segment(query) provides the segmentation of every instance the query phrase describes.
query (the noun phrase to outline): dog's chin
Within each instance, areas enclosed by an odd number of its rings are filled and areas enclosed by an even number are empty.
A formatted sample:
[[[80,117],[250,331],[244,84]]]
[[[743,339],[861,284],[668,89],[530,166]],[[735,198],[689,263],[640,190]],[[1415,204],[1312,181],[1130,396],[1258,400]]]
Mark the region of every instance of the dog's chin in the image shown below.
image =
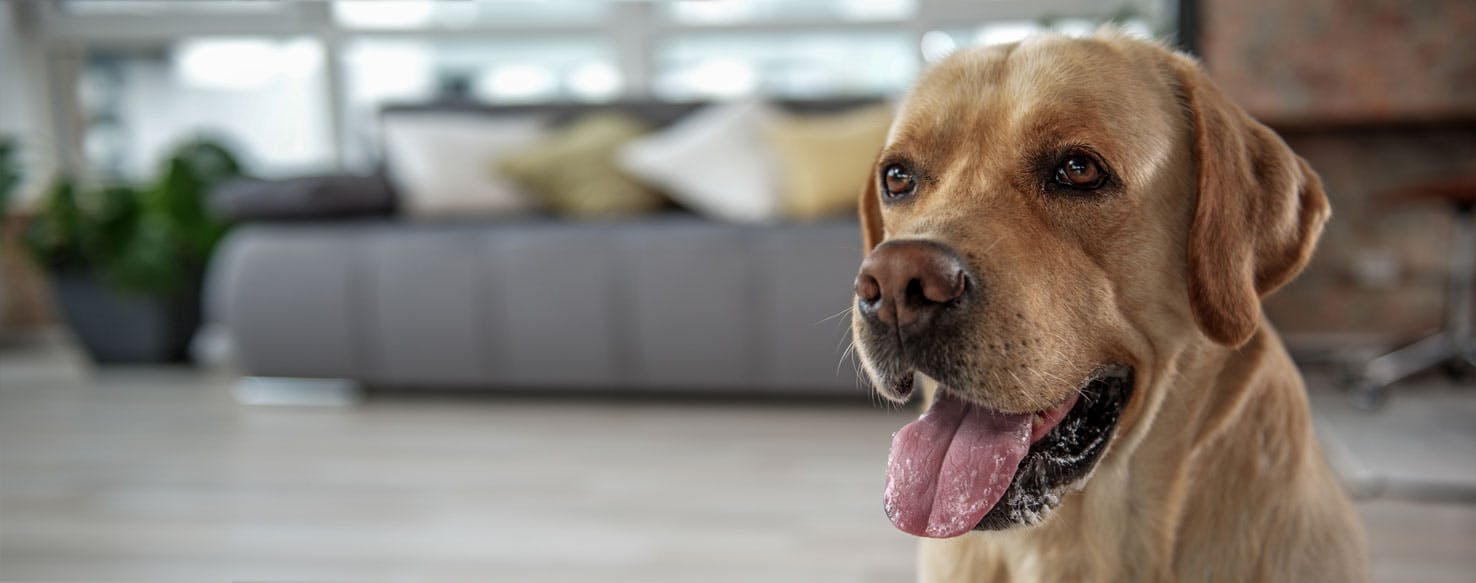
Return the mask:
[[[930,410],[895,436],[889,461],[886,512],[898,528],[915,535],[942,538],[961,535],[970,530],[999,530],[1038,524],[1047,518],[1070,490],[1083,488],[1114,437],[1119,420],[1134,391],[1135,379],[1132,366],[1116,364],[1100,366],[1077,390],[1051,408],[1031,413],[1010,413],[993,410],[942,379]],[[878,379],[880,392],[892,399],[904,399],[913,391],[911,372]]]

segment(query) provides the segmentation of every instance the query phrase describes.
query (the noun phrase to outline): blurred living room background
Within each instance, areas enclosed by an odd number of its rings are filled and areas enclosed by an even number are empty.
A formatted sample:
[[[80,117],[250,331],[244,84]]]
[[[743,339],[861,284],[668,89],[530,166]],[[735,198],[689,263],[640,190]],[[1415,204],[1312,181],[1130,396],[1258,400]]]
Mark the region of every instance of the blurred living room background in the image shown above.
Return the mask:
[[[1472,368],[1472,208],[1476,182],[1476,7],[1470,0],[197,0],[0,0],[0,580],[390,580],[893,581],[911,578],[912,545],[879,511],[889,435],[915,414],[872,399],[848,351],[852,279],[862,256],[854,202],[900,96],[925,68],[953,51],[1049,33],[1085,36],[1104,24],[1196,54],[1227,93],[1282,135],[1322,176],[1335,213],[1311,266],[1265,305],[1307,375],[1320,440],[1368,524],[1377,581],[1469,581],[1476,568],[1476,389]]]

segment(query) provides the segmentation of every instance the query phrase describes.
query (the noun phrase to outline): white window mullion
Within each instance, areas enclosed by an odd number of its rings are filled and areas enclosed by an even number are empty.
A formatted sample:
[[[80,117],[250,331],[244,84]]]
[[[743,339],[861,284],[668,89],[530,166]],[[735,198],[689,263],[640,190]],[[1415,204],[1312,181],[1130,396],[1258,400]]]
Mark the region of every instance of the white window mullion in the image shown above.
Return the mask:
[[[654,13],[651,2],[619,2],[612,5],[607,26],[615,53],[617,64],[623,79],[624,95],[630,98],[642,98],[648,96],[651,90],[654,57],[653,24]]]

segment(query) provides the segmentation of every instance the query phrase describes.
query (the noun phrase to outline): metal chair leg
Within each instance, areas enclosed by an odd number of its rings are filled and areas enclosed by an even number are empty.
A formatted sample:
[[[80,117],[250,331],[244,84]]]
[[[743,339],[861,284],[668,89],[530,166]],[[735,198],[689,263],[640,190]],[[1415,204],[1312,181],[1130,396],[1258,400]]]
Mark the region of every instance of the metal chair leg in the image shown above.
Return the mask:
[[[1354,403],[1364,408],[1376,407],[1385,400],[1385,392],[1388,386],[1413,374],[1435,366],[1456,355],[1449,336],[1441,332],[1369,361],[1362,369],[1354,386]]]
[[[1476,276],[1476,214],[1470,206],[1458,207],[1452,228],[1444,328],[1441,332],[1367,362],[1351,379],[1351,396],[1355,406],[1364,409],[1376,409],[1387,399],[1387,390],[1390,385],[1421,371],[1438,366],[1476,366],[1476,341],[1472,337],[1472,315],[1476,292],[1472,287]]]

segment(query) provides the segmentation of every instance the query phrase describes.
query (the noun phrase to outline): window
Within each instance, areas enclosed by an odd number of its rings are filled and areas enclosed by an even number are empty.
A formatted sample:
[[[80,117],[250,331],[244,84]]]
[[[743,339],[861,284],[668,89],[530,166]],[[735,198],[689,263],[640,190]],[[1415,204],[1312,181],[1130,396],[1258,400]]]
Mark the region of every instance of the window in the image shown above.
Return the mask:
[[[1012,41],[1042,30],[1085,35],[1107,20],[1145,37],[1170,35],[1175,3],[1162,0],[610,0],[55,0],[30,3],[40,25],[32,53],[66,63],[77,46],[87,55],[78,80],[82,104],[54,118],[86,120],[81,144],[63,142],[61,149],[82,148],[84,157],[105,174],[138,176],[152,173],[159,157],[181,139],[209,133],[231,141],[254,171],[272,176],[336,165],[365,170],[376,162],[379,111],[388,104],[460,99],[492,103],[551,101],[601,102],[628,97],[687,101],[761,95],[795,99],[897,96],[931,63],[962,47]]]
[[[665,4],[667,17],[677,23],[697,25],[721,25],[783,21],[788,20],[895,21],[906,20],[916,13],[916,0],[679,0]]]
[[[1106,18],[1100,19],[1078,18],[1023,20],[1003,20],[987,22],[973,27],[951,27],[930,31],[923,35],[919,47],[924,60],[930,63],[940,60],[957,49],[971,46],[1001,44],[1015,42],[1039,33],[1052,33],[1078,37],[1092,35],[1099,27],[1110,23],[1119,27],[1128,34],[1143,38],[1151,38],[1155,36],[1151,25],[1145,17],[1129,16],[1124,18]]]
[[[836,95],[889,95],[902,90],[917,74],[918,65],[910,36],[904,33],[881,32],[877,33],[825,33],[746,35],[685,35],[666,41],[658,48],[655,92],[658,97],[676,100],[728,98],[752,94],[761,94],[795,98],[813,98]]]
[[[221,139],[236,152],[251,171],[265,175],[286,175],[322,169],[334,165],[325,98],[322,45],[312,39],[220,38],[183,39],[163,50],[98,48],[89,53],[79,89],[86,124],[84,151],[93,168],[105,175],[134,179],[153,176],[163,156],[184,140],[204,136]]]
[[[453,2],[429,0],[338,0],[333,3],[333,15],[336,23],[347,28],[369,29],[467,28],[527,25],[541,25],[598,24],[604,19],[610,3],[605,0],[465,0]]]
[[[187,2],[181,2],[177,0],[64,0],[60,3],[63,10],[70,13],[82,15],[109,15],[156,14],[186,12],[203,14],[262,13],[280,10],[284,3],[280,0],[194,0]]]
[[[624,83],[610,47],[602,41],[583,38],[541,38],[530,41],[434,41],[414,39],[369,39],[351,42],[343,52],[347,122],[346,158],[356,165],[367,164],[376,148],[378,112],[386,104],[458,100],[492,103],[518,103],[544,101],[606,101],[620,97]]]

